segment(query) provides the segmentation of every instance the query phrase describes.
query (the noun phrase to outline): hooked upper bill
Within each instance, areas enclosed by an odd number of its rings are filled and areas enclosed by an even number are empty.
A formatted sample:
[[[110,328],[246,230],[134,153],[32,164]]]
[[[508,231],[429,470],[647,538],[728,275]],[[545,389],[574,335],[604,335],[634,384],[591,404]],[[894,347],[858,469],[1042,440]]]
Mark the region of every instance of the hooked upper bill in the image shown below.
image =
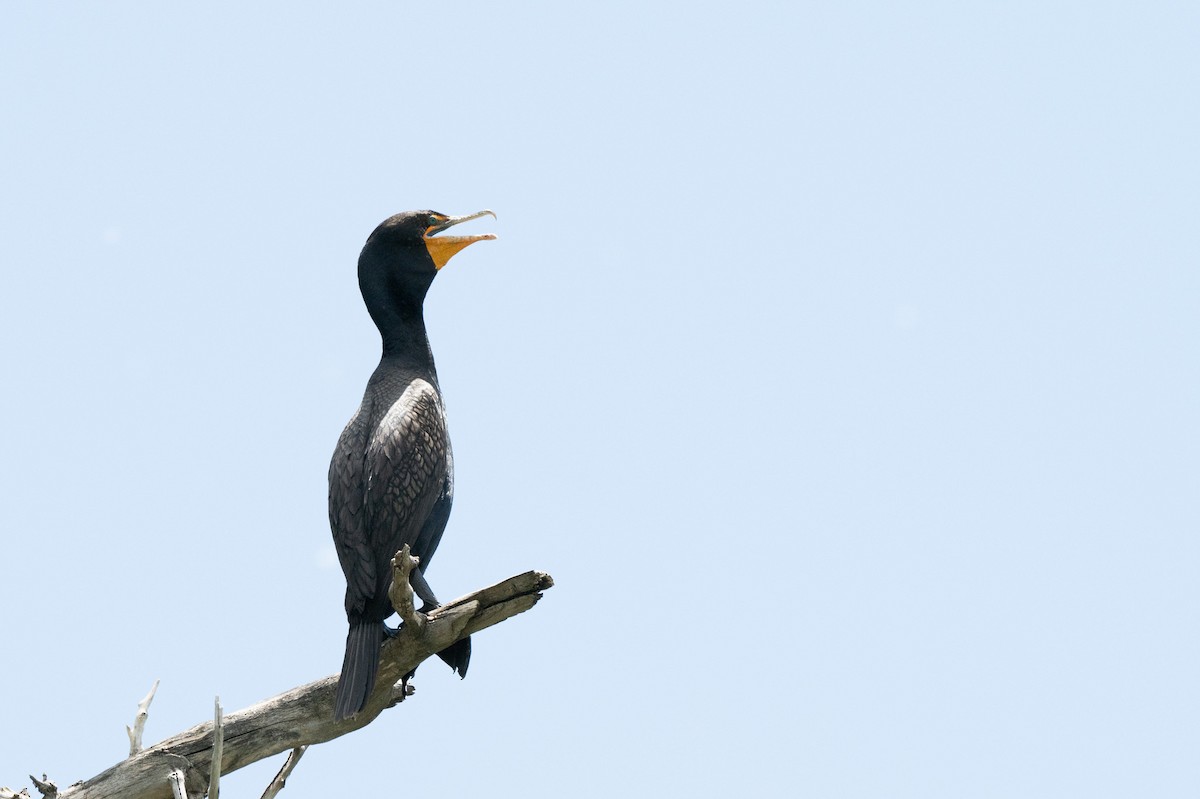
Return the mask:
[[[460,216],[448,216],[436,213],[431,214],[431,219],[434,223],[427,228],[423,236],[426,248],[435,266],[439,270],[458,252],[477,241],[497,239],[494,234],[482,234],[470,236],[443,236],[437,235],[453,226],[489,215],[496,219],[496,214],[490,210],[484,210],[472,214]]]

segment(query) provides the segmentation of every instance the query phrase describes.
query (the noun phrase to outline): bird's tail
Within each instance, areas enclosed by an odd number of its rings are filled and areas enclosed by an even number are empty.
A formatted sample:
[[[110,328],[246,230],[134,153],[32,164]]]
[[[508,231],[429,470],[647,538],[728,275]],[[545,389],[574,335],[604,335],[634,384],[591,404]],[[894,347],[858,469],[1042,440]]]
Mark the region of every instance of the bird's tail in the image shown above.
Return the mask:
[[[471,654],[471,639],[468,637],[437,653],[440,658],[448,665],[462,678],[466,676]]]
[[[347,636],[344,660],[337,687],[335,702],[335,718],[342,721],[362,710],[374,686],[381,645],[385,635],[384,625],[379,622],[356,620],[351,622]]]

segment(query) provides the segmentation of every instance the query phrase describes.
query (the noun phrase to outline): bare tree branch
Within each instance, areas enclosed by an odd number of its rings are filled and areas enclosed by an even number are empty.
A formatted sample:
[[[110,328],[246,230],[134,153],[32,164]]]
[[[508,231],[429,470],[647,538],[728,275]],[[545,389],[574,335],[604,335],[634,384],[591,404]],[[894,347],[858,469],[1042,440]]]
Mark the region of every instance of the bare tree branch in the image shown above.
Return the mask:
[[[142,750],[142,738],[145,724],[148,717],[148,709],[159,686],[160,681],[156,680],[150,691],[138,705],[138,709],[133,727],[126,727],[130,742],[130,755],[136,754]]]
[[[48,779],[47,775],[43,773],[41,781],[32,775],[29,775],[32,782],[45,799],[55,799],[58,795],[58,789],[56,784]]]
[[[419,613],[415,608],[410,577],[412,571],[419,563],[419,558],[411,554],[409,545],[405,544],[392,560],[393,578],[388,594],[391,603],[403,622],[407,631],[422,634],[426,619],[424,614]]]
[[[302,746],[294,749],[290,752],[283,766],[272,781],[260,799],[274,799],[281,790],[285,787],[287,779],[290,775],[308,747]]]
[[[208,799],[219,799],[219,784],[221,773],[221,765],[223,761],[223,735],[224,731],[223,718],[223,710],[218,696],[214,701],[214,726],[212,756],[210,771],[208,794]]]
[[[171,787],[173,799],[188,799],[185,787],[185,773],[180,769],[172,769],[168,777]]]
[[[249,764],[280,753],[327,741],[367,725],[396,701],[396,685],[402,677],[433,654],[466,637],[530,609],[554,583],[548,574],[530,571],[459,598],[429,613],[421,630],[415,629],[384,642],[376,684],[363,710],[352,718],[335,722],[333,710],[336,674],[294,689],[224,717],[224,739],[219,772],[227,774]],[[205,722],[141,751],[92,778],[70,786],[57,794],[60,799],[172,799],[175,782],[188,798],[204,795],[213,759],[214,723]]]

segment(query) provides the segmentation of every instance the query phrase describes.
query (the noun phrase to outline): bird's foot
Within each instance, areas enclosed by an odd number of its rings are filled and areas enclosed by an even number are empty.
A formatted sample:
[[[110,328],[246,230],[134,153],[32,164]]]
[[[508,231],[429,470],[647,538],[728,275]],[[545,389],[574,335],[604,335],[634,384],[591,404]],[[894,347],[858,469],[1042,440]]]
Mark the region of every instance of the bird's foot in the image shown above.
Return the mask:
[[[404,701],[408,697],[415,695],[415,686],[409,683],[416,671],[409,673],[403,677],[400,683],[393,688],[392,697],[388,705],[389,708]]]

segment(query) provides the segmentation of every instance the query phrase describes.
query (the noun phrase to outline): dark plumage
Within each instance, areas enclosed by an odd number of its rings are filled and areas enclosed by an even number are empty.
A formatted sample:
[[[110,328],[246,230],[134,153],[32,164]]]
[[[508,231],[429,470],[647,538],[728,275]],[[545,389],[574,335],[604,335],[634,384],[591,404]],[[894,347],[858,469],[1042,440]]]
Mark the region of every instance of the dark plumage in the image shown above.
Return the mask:
[[[387,594],[391,579],[391,559],[405,543],[421,561],[410,581],[427,609],[439,604],[424,577],[447,522],[453,498],[453,459],[436,371],[423,320],[423,300],[438,270],[457,252],[473,242],[495,236],[436,236],[451,226],[491,211],[458,218],[424,210],[399,214],[381,223],[368,239],[359,258],[358,277],[363,299],[383,339],[383,357],[368,383],[362,402],[340,436],[329,469],[329,517],[334,540],[347,583],[345,606],[349,624],[344,661],[335,699],[335,716],[341,720],[361,711],[374,685],[380,646],[388,632],[383,621],[394,612]],[[465,676],[471,654],[468,638],[438,654],[461,676]]]

